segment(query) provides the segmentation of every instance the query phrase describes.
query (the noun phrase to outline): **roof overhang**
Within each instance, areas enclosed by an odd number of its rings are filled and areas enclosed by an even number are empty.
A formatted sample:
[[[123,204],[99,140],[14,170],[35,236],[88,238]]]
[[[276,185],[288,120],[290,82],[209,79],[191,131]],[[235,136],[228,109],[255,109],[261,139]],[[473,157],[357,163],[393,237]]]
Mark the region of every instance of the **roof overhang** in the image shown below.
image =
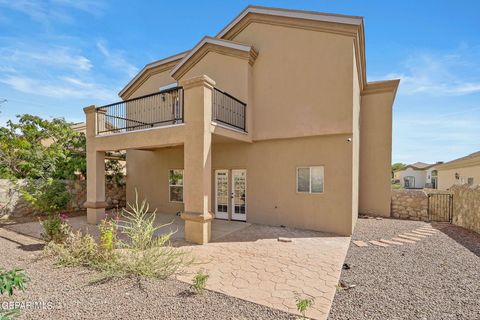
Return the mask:
[[[134,84],[138,82],[143,83],[150,75],[167,70],[171,68],[180,60],[187,55],[188,51],[186,51],[181,53],[173,55],[163,59],[155,61],[144,66],[140,72],[119,92],[119,96],[123,98],[124,96]]]
[[[231,41],[209,37],[204,37],[201,41],[194,46],[176,65],[171,71],[170,74],[174,79],[179,79],[209,52],[215,52],[240,58],[248,61],[252,66],[257,56],[257,52],[251,46]]]
[[[480,155],[478,156],[469,158],[453,160],[449,162],[439,165],[438,165],[437,169],[440,170],[457,169],[465,167],[480,166]]]

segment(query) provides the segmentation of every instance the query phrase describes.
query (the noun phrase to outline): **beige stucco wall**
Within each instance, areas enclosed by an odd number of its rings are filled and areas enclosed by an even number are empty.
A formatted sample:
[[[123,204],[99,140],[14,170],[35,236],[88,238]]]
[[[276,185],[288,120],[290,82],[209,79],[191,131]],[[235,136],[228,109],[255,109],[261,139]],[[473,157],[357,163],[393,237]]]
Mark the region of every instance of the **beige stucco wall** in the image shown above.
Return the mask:
[[[438,169],[438,188],[443,190],[447,189],[456,184],[465,184],[468,182],[468,178],[474,178],[474,185],[480,185],[480,164],[476,165],[465,167],[460,167],[448,169]],[[460,177],[459,181],[455,179],[455,173],[458,173]]]
[[[317,135],[322,134],[352,133],[352,99],[353,43],[350,37],[295,28],[255,23],[251,23],[232,40],[252,45],[258,52],[258,56],[252,69],[253,99],[251,103],[253,112],[253,139],[257,140]]]
[[[169,202],[169,196],[168,175],[170,169],[183,169],[184,165],[183,158],[183,147],[178,147],[164,148],[145,151],[143,150],[128,150],[126,155],[127,161],[127,171],[131,173],[127,177],[127,201],[132,202],[135,198],[135,189],[137,189],[139,194],[140,199],[147,198],[152,210],[156,208],[160,213],[175,213],[183,210],[183,204],[173,202]]]
[[[353,73],[353,79],[352,83],[353,87],[353,97],[352,95],[353,103],[353,120],[352,127],[353,125],[352,144],[352,156],[353,154],[352,163],[352,218],[353,222],[352,225],[355,226],[358,217],[359,207],[359,186],[360,154],[359,155],[361,142],[360,139],[360,110],[361,104],[360,85],[358,75],[356,71],[357,65],[355,57],[354,56],[354,61],[352,73]]]
[[[240,58],[226,55],[215,52],[208,52],[205,56],[179,79],[179,80],[192,78],[197,76],[206,75],[213,79],[216,83],[216,87],[230,94],[243,102],[248,103],[248,73],[249,65],[248,61]]]
[[[160,86],[164,86],[173,83],[178,82],[170,76],[170,71],[174,66],[176,64],[169,64],[169,68],[162,71],[154,74],[149,77],[135,90],[131,94],[128,98],[133,98],[144,95],[160,91]]]
[[[351,178],[352,166],[351,157],[352,149],[346,135],[332,135],[330,136],[264,141],[252,144],[246,143],[221,143],[213,145],[212,170],[212,195],[215,195],[214,169],[247,169],[247,222],[273,225],[280,225],[345,234],[352,234],[352,195]],[[129,175],[127,182],[127,198],[132,201],[135,187],[149,200],[150,204],[161,212],[173,213],[183,210],[182,204],[168,202],[168,169],[183,168],[183,148],[179,147],[149,151],[127,151],[128,171],[136,173]],[[324,194],[301,194],[296,192],[296,167],[301,166],[314,166],[321,165],[325,166]],[[210,209],[214,212],[214,198]]]
[[[391,186],[391,154],[392,132],[392,103],[394,96],[394,92],[381,92],[362,95],[360,119],[360,125],[361,129],[360,136],[360,172],[359,203],[359,212],[366,214],[383,216],[387,217],[390,216]]]

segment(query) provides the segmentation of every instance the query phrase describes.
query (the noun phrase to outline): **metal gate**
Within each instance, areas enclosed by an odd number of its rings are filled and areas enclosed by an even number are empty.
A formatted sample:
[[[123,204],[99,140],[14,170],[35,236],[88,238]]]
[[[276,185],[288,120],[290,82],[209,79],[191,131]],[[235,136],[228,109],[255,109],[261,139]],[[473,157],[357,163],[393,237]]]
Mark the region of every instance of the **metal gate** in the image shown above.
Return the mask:
[[[446,193],[439,193],[435,194],[428,194],[428,217],[430,221],[451,222],[453,213],[453,195]]]

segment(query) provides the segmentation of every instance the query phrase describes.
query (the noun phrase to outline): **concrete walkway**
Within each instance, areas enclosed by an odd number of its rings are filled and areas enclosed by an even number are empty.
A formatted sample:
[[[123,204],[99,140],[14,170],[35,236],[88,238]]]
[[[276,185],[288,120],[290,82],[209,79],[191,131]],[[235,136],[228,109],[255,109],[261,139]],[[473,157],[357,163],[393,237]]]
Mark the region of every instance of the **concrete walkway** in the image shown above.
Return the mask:
[[[214,220],[212,224],[212,242],[206,245],[192,245],[183,241],[184,232],[183,221],[175,215],[158,214],[156,220],[157,224],[172,223],[159,231],[159,234],[172,231],[176,231],[172,238],[174,244],[192,252],[198,263],[189,267],[186,273],[176,276],[180,280],[191,284],[193,275],[199,270],[207,272],[210,276],[207,282],[208,289],[281,310],[297,314],[295,303],[296,296],[314,298],[314,303],[307,313],[308,317],[315,319],[326,319],[328,315],[335,294],[343,263],[349,246],[350,238],[310,231],[250,224],[242,222],[233,222]],[[14,225],[8,225],[8,229],[35,237],[40,237],[41,227],[38,221]],[[95,226],[87,225],[85,215],[68,219],[73,230],[87,230],[94,236],[99,236]]]

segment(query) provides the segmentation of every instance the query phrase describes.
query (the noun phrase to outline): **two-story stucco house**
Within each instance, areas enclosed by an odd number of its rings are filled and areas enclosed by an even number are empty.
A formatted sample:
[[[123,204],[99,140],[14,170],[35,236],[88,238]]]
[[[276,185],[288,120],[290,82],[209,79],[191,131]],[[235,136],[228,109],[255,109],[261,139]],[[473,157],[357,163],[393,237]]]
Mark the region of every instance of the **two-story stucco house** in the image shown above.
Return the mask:
[[[392,108],[399,80],[367,82],[366,73],[364,23],[361,17],[249,6],[214,37],[204,37],[190,50],[147,64],[120,92],[122,102],[100,107],[86,107],[88,186],[86,207],[89,223],[96,223],[105,211],[104,168],[105,151],[126,149],[127,167],[127,198],[132,201],[136,190],[160,213],[183,213],[186,240],[198,243],[209,242],[212,219],[230,219],[277,226],[281,225],[348,235],[352,233],[359,212],[390,216],[390,183]]]

